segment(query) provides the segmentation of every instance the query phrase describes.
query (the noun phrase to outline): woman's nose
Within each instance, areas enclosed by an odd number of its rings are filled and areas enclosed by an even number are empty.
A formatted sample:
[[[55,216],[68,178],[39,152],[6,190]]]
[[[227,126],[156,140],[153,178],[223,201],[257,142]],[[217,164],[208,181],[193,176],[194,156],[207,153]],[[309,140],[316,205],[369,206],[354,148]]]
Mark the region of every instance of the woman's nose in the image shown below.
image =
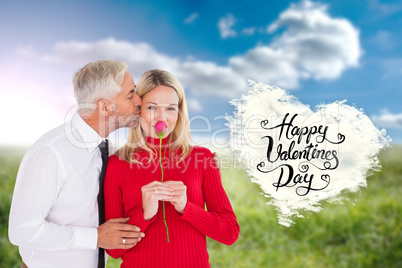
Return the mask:
[[[166,114],[164,110],[165,109],[158,109],[157,113],[157,117],[158,121],[162,121],[166,122]]]

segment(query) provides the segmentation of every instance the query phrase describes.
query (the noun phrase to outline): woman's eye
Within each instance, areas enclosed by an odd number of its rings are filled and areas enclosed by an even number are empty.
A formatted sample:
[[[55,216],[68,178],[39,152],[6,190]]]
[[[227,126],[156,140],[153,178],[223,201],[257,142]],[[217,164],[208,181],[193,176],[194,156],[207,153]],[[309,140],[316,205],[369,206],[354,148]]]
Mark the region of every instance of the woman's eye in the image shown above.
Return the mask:
[[[149,106],[148,109],[151,110],[155,110],[157,108],[154,106]]]
[[[169,107],[168,110],[170,111],[174,111],[177,110],[173,107]]]

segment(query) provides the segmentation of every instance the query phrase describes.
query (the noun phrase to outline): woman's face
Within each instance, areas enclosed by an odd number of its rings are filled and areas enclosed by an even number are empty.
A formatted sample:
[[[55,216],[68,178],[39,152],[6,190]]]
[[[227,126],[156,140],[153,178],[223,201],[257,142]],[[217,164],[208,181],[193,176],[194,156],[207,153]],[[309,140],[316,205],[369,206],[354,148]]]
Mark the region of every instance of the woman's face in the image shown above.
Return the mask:
[[[152,90],[143,96],[142,100],[143,104],[141,107],[141,115],[140,124],[145,136],[154,138],[158,138],[155,132],[155,124],[159,121],[164,121],[167,125],[167,129],[164,138],[168,135],[174,130],[178,117],[178,108],[179,98],[176,92],[173,88],[161,85],[156,87]]]

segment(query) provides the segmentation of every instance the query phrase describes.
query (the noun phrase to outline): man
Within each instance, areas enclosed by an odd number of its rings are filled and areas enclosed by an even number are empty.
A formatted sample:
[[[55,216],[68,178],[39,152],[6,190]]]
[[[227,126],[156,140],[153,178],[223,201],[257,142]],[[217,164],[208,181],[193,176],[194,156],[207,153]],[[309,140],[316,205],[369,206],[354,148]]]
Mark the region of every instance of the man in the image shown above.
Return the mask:
[[[20,166],[16,182],[9,218],[9,238],[14,245],[18,245],[23,261],[29,268],[64,267],[92,268],[98,266],[98,248],[110,249],[115,248],[125,249],[134,247],[144,235],[137,226],[126,224],[129,219],[114,219],[98,226],[98,207],[99,177],[102,165],[101,153],[98,145],[113,131],[122,127],[135,127],[138,123],[139,111],[138,107],[143,103],[135,92],[135,86],[132,76],[127,71],[127,65],[120,61],[98,61],[89,64],[78,70],[73,79],[75,96],[78,103],[77,113],[72,120],[42,136],[27,152]]]

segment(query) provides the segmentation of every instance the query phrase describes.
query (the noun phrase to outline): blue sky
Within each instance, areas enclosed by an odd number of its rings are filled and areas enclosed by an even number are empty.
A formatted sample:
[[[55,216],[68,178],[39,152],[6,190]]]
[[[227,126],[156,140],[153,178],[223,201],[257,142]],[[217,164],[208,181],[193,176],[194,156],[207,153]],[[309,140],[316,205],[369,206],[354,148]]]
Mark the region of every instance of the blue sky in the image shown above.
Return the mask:
[[[136,81],[144,71],[153,68],[165,69],[176,75],[184,85],[189,103],[194,137],[207,137],[225,129],[223,115],[233,113],[233,107],[227,102],[247,92],[247,79],[279,86],[288,90],[303,102],[312,106],[344,99],[362,109],[380,128],[384,127],[395,143],[402,143],[402,88],[402,1],[367,0],[353,1],[342,0],[326,1],[99,1],[3,1],[0,6],[0,34],[2,38],[0,45],[0,97],[4,104],[0,106],[1,143],[29,145],[47,131],[63,123],[74,111],[74,100],[71,80],[74,72],[88,62],[101,59],[118,59],[126,61]],[[208,121],[212,129],[207,130]]]

